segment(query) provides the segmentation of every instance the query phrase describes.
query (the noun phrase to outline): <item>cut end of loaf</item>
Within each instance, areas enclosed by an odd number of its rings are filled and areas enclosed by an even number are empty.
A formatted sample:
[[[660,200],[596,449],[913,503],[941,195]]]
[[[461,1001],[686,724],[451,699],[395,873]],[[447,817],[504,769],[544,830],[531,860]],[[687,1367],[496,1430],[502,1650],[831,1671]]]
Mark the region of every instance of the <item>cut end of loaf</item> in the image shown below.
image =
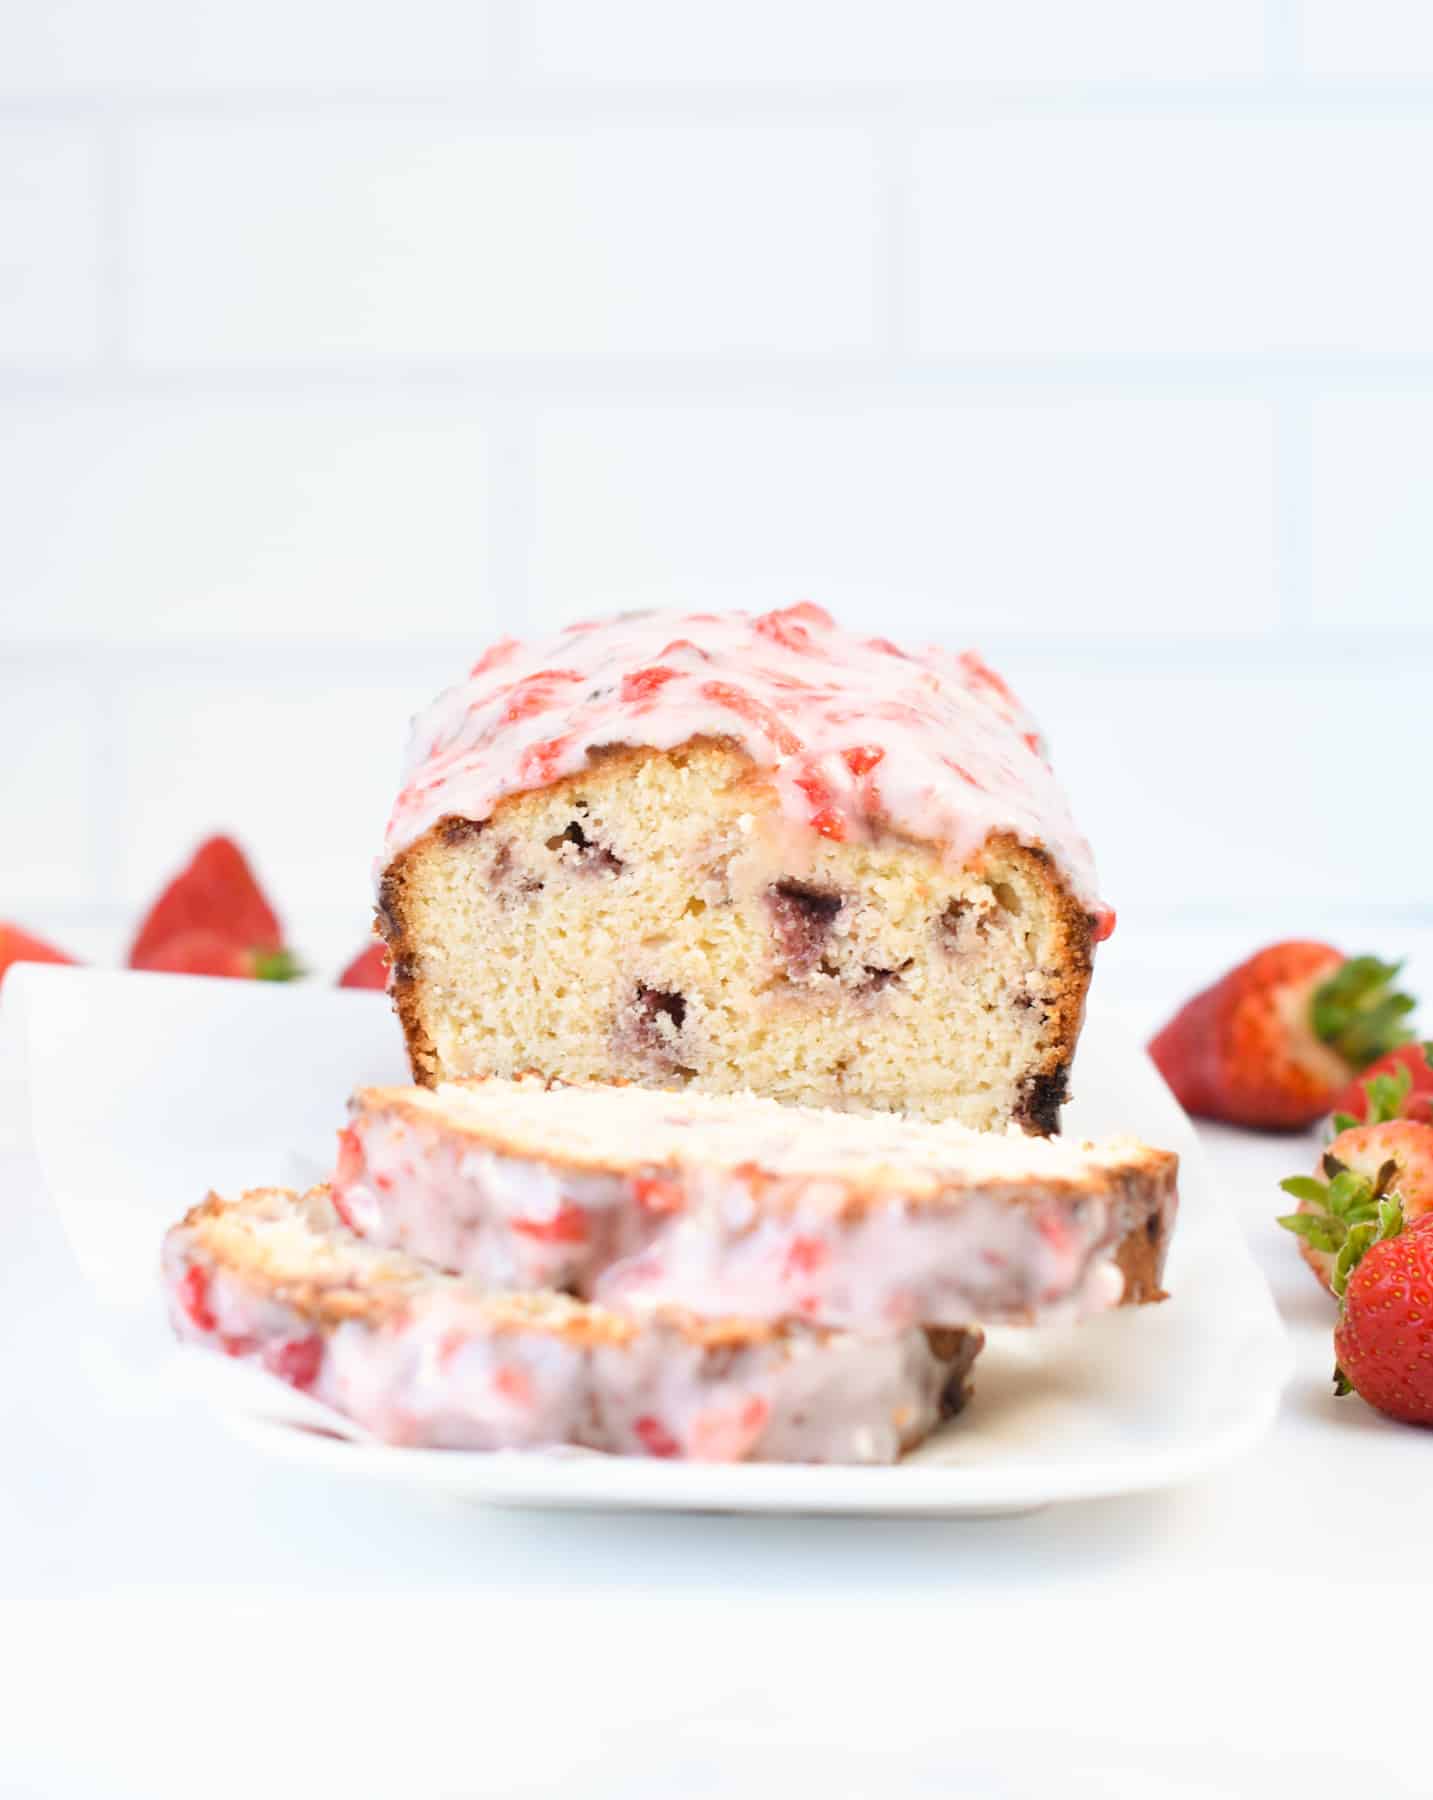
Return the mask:
[[[998,836],[963,868],[951,868],[937,848],[890,833],[859,844],[793,831],[768,783],[739,750],[701,739],[674,751],[614,748],[577,776],[504,800],[486,822],[446,818],[392,863],[383,880],[379,915],[394,967],[394,994],[418,1082],[525,1073],[722,1093],[751,1089],[776,1099],[853,1111],[896,1111],[988,1129],[1015,1122],[1034,1134],[1056,1130],[1090,975],[1093,927],[1044,852]]]

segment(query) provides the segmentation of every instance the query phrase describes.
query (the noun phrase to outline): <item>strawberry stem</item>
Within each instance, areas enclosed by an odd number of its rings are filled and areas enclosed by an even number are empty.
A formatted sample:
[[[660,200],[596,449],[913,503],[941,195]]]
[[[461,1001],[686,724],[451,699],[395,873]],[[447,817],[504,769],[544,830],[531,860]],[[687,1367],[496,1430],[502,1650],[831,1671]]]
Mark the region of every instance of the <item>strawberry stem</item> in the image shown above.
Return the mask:
[[[257,979],[271,981],[287,981],[295,979],[305,972],[290,950],[281,948],[270,952],[259,952],[255,954],[254,975]]]
[[[1416,1005],[1412,997],[1391,987],[1403,964],[1384,962],[1370,955],[1348,958],[1331,978],[1316,988],[1312,1003],[1313,1031],[1356,1068],[1362,1068],[1395,1047],[1412,1040],[1414,1034],[1400,1022]]]

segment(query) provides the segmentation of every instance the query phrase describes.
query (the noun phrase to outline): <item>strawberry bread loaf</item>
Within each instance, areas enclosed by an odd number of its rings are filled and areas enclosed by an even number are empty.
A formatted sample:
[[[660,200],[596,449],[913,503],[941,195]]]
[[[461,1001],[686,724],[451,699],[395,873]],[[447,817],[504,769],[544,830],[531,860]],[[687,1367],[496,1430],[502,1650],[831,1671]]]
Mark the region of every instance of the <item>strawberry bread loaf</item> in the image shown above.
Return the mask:
[[[869,1340],[805,1326],[697,1318],[667,1310],[637,1320],[554,1293],[494,1294],[401,1254],[364,1245],[343,1226],[324,1188],[302,1196],[280,1189],[255,1190],[230,1203],[212,1195],[167,1234],[162,1269],[171,1318],[180,1337],[260,1366],[394,1444],[489,1451],[571,1445],[624,1454],[699,1460],[888,1463],[917,1444],[964,1401],[964,1379],[982,1343],[979,1332],[910,1330]]]
[[[392,962],[392,990],[417,1082],[521,1073],[723,1093],[749,1089],[777,1100],[1049,1133],[1057,1128],[1097,942],[1113,924],[1036,728],[1002,681],[972,653],[912,651],[840,630],[820,608],[804,604],[764,616],[646,613],[575,625],[531,646],[500,641],[417,720],[380,868],[379,922]]]
[[[332,1199],[344,1218],[362,1237],[468,1274],[493,1290],[557,1287],[624,1310],[676,1305],[698,1314],[798,1319],[872,1334],[930,1325],[1060,1323],[1129,1302],[1159,1299],[1163,1259],[1175,1213],[1177,1157],[1125,1138],[1095,1145],[887,1117],[858,1117],[757,1098],[653,1091],[634,1086],[549,1084],[532,1077],[358,1092],[341,1139]]]

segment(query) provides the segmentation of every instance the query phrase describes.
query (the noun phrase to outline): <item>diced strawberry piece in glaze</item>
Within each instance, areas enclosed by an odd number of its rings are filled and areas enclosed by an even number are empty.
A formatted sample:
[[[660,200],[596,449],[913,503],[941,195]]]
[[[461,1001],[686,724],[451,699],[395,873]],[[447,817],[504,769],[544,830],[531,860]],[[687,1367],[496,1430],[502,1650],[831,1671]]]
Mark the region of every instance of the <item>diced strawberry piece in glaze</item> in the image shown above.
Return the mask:
[[[669,682],[678,678],[678,671],[658,665],[635,671],[625,676],[621,684],[620,695],[622,701],[631,704],[637,704],[650,700]]]
[[[1016,705],[1013,694],[1004,680],[973,651],[962,652],[959,660],[973,688],[984,688],[998,695],[1010,706]]]
[[[772,710],[741,689],[729,683],[710,681],[702,684],[701,694],[762,730],[777,750],[784,755],[796,755],[801,749],[801,741],[782,722]]]
[[[655,1458],[671,1459],[680,1456],[681,1448],[679,1443],[658,1419],[650,1415],[643,1415],[634,1422],[634,1432],[648,1454]]]
[[[565,1202],[550,1219],[542,1220],[516,1218],[512,1221],[513,1229],[519,1233],[540,1242],[558,1244],[578,1244],[586,1242],[589,1232],[588,1216],[582,1208]]]
[[[1041,1237],[1052,1249],[1061,1254],[1067,1253],[1072,1247],[1072,1235],[1067,1222],[1052,1214],[1047,1213],[1039,1216],[1036,1220],[1036,1229]]]
[[[881,747],[866,745],[852,747],[843,752],[843,759],[853,775],[859,778],[868,773],[883,760],[885,753]]]
[[[572,735],[568,734],[531,746],[523,752],[519,765],[520,778],[525,782],[544,784],[553,779],[561,762],[572,742]]]
[[[646,1211],[658,1215],[670,1214],[683,1210],[684,1203],[681,1185],[671,1177],[659,1175],[635,1177],[633,1181],[633,1191],[637,1204]]]
[[[814,1273],[826,1264],[829,1257],[828,1248],[820,1239],[804,1236],[794,1238],[788,1248],[783,1267],[784,1278],[789,1279],[796,1275]]]
[[[355,1127],[349,1126],[338,1131],[338,1156],[335,1171],[334,1182],[337,1187],[347,1187],[359,1180],[364,1171],[364,1155],[360,1139]]]
[[[817,833],[833,841],[844,841],[847,835],[847,824],[836,803],[836,798],[830,786],[824,778],[812,771],[795,778],[794,784],[806,797],[811,807],[810,824]]]
[[[531,1379],[525,1370],[513,1364],[502,1364],[497,1367],[493,1376],[493,1386],[502,1397],[515,1406],[530,1407],[534,1397]]]
[[[489,647],[472,667],[469,673],[470,679],[477,679],[510,659],[521,647],[518,639],[507,637],[499,640]]]
[[[343,1191],[335,1184],[330,1189],[330,1198],[335,1210],[343,1224],[356,1235],[362,1234],[354,1216],[346,1202]]]
[[[219,1334],[218,1345],[223,1354],[232,1358],[240,1358],[253,1354],[258,1347],[258,1340],[252,1336],[239,1334]]]
[[[765,1428],[770,1412],[769,1403],[759,1396],[753,1396],[732,1407],[707,1408],[693,1418],[689,1438],[690,1455],[699,1460],[727,1462],[740,1460],[748,1454]]]
[[[809,653],[819,648],[812,643],[811,628],[830,630],[834,626],[830,615],[812,603],[807,602],[759,616],[753,620],[753,631],[791,651]]]
[[[573,671],[547,670],[528,676],[514,686],[499,721],[500,725],[514,724],[547,710],[557,700],[553,685],[559,682],[578,682],[583,678]]]
[[[217,1324],[216,1318],[208,1303],[209,1281],[207,1272],[197,1264],[190,1266],[178,1285],[178,1296],[184,1312],[197,1329],[205,1333],[215,1331]]]
[[[304,1338],[290,1340],[276,1347],[268,1358],[268,1365],[272,1372],[300,1391],[309,1391],[317,1379],[323,1356],[323,1341],[319,1335],[313,1334]]]

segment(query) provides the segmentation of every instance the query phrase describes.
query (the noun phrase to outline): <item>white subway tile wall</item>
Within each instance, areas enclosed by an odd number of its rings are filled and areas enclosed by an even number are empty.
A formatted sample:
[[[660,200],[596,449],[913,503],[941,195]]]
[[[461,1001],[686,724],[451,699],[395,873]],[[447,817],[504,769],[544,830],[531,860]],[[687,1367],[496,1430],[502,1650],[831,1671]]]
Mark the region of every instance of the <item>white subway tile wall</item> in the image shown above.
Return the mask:
[[[656,605],[675,592],[706,606],[786,604],[793,595],[816,598],[846,617],[879,617],[886,633],[1122,637],[1132,629],[1241,636],[1277,631],[1280,614],[1273,535],[1273,428],[1270,404],[1255,394],[1152,393],[1100,384],[1063,392],[1031,383],[1010,392],[950,389],[912,399],[864,391],[794,395],[782,403],[712,405],[673,397],[657,405],[551,408],[537,422],[533,613],[556,623],[609,607]]]
[[[493,636],[615,606],[827,604],[856,625],[985,647],[1041,714],[1132,939],[1191,917],[1315,926],[1371,908],[1433,921],[1433,840],[1409,805],[1433,707],[1433,254],[1423,222],[1433,158],[1433,24],[1419,0],[1008,0],[741,0],[702,9],[644,0],[259,0],[237,11],[157,0],[0,6],[0,830],[0,915],[83,936],[124,920],[205,829],[235,828],[317,954],[357,941],[409,714]]]
[[[98,354],[104,301],[103,238],[103,198],[99,137],[94,128],[25,118],[7,119],[0,112],[0,372],[84,361]]]

